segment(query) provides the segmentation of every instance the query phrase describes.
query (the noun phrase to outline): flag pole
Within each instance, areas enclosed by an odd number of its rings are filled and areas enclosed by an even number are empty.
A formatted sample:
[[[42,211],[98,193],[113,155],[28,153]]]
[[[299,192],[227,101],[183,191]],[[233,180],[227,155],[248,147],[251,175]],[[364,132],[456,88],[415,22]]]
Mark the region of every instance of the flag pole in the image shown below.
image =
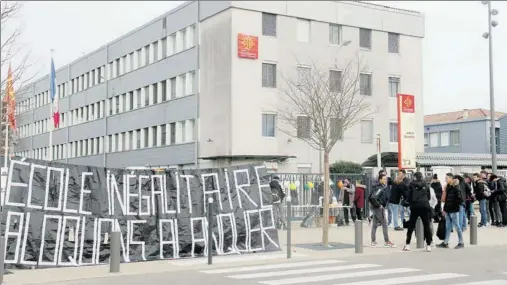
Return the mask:
[[[53,161],[53,144],[52,139],[54,124],[53,111],[52,113],[54,103],[52,99],[51,101],[51,96],[53,96],[53,94],[49,94],[51,104],[49,110],[50,115],[49,138],[49,161]],[[50,65],[50,71],[49,75],[50,81],[49,79],[50,87],[50,93],[52,92],[51,88],[52,84],[51,79],[52,81],[51,68],[51,63]],[[53,61],[53,59],[54,49],[51,49],[51,61]],[[54,89],[53,92],[57,92]]]
[[[10,129],[8,118],[8,112],[5,112],[6,124],[5,123],[6,128],[5,133],[5,141],[4,160],[4,167],[6,167],[8,166],[9,148],[9,139],[8,141],[9,133],[9,127]],[[6,111],[8,107],[9,108],[8,104],[7,106],[6,104]]]

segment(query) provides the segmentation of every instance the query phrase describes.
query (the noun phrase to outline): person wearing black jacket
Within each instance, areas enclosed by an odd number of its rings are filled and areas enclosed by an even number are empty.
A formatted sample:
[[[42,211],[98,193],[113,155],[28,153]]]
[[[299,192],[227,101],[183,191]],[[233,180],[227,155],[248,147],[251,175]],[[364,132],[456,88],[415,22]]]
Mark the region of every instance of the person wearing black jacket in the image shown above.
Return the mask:
[[[441,205],[442,199],[442,191],[443,193],[442,185],[438,178],[438,174],[433,174],[432,180],[430,186],[434,191],[438,202],[434,209],[435,214],[433,218],[435,223],[438,223],[439,221],[442,217],[442,209]]]
[[[371,211],[373,215],[372,223],[371,238],[371,246],[374,247],[377,245],[376,238],[376,231],[379,224],[381,224],[384,238],[384,247],[397,247],[389,240],[388,229],[387,210],[386,208],[388,203],[387,188],[387,177],[384,175],[379,175],[379,182],[373,190],[368,199],[371,205]]]
[[[404,246],[403,251],[410,251],[410,244],[412,235],[414,231],[417,219],[420,218],[423,224],[424,230],[424,236],[427,244],[426,248],[427,252],[431,251],[432,235],[432,231],[430,227],[430,214],[431,208],[429,202],[431,198],[430,190],[427,184],[424,180],[421,172],[416,172],[414,175],[414,180],[410,183],[407,195],[407,201],[409,202],[411,211],[406,239],[406,245]]]
[[[474,173],[473,176],[474,193],[473,194],[475,198],[475,199],[479,201],[479,211],[481,215],[481,220],[479,224],[478,223],[478,227],[486,227],[488,218],[487,213],[487,200],[485,194],[486,189],[488,189],[487,186],[487,182],[483,180],[480,174],[478,173]]]
[[[279,229],[286,228],[286,224],[284,219],[284,215],[283,211],[282,202],[285,196],[285,192],[282,186],[280,185],[278,176],[275,176],[270,182],[270,187],[272,192],[273,208],[273,212],[275,224],[278,230]]]
[[[399,231],[403,231],[403,229],[399,224],[400,220],[399,219],[400,208],[400,204],[402,197],[405,197],[408,188],[409,180],[405,176],[406,173],[405,170],[400,170],[396,178],[393,182],[391,186],[391,190],[389,198],[389,206],[391,209],[392,217],[394,225],[394,230]],[[403,221],[405,217],[401,217],[401,221]]]
[[[498,204],[501,212],[500,223],[496,226],[503,227],[507,226],[507,186],[505,180],[501,178],[494,174],[490,175],[490,181],[492,186],[491,189],[491,196]]]
[[[459,213],[461,204],[465,201],[464,192],[460,187],[460,183],[456,176],[455,178],[452,173],[446,173],[446,181],[447,183],[445,191],[443,192],[442,199],[444,202],[444,209],[443,214],[445,218],[446,222],[446,227],[445,238],[443,242],[436,246],[442,248],[448,248],[451,231],[454,227],[458,235],[459,242],[455,249],[459,249],[464,247],[463,236],[461,228],[459,221]]]

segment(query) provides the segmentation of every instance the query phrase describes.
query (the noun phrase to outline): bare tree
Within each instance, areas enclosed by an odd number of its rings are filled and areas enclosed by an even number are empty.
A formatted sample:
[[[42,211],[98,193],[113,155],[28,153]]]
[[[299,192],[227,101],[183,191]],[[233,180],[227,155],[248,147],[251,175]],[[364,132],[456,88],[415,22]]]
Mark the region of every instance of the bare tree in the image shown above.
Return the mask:
[[[366,117],[372,114],[369,103],[365,100],[365,96],[360,94],[360,72],[362,68],[361,61],[357,58],[350,61],[343,66],[336,64],[332,69],[328,64],[324,69],[312,60],[310,65],[304,68],[298,68],[296,78],[281,75],[285,84],[284,91],[284,108],[279,110],[277,116],[281,119],[280,130],[290,136],[304,141],[313,148],[323,152],[324,175],[323,228],[322,244],[328,247],[330,189],[329,154],[337,142],[343,138],[344,131],[348,129]]]
[[[6,107],[3,100],[6,93],[7,81],[8,76],[7,71],[9,65],[11,66],[12,74],[12,80],[16,95],[23,92],[26,87],[26,83],[34,79],[35,74],[28,76],[26,72],[32,65],[29,60],[30,58],[30,53],[24,44],[20,42],[21,31],[14,21],[18,17],[22,7],[22,3],[18,1],[2,1],[1,6],[1,68],[2,72],[1,85],[1,97],[0,110],[1,114],[0,119],[2,123],[2,130],[0,138],[0,156],[5,153],[4,145],[5,133],[7,127],[6,120]],[[10,134],[9,141],[11,146],[16,144],[16,136],[13,131],[8,133]]]

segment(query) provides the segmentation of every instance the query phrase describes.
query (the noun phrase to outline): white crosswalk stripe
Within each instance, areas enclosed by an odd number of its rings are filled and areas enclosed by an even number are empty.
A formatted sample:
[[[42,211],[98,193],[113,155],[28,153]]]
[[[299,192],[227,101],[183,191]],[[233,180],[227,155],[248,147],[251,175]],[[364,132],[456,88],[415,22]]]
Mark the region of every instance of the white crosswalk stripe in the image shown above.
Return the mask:
[[[340,283],[334,285],[389,285],[408,284],[427,281],[431,281],[442,280],[460,277],[466,277],[467,275],[458,274],[450,273],[441,273],[443,274],[420,275],[416,276],[400,277],[385,279],[380,280],[364,281],[355,282],[347,283]]]
[[[316,260],[312,261],[289,262],[258,265],[231,267],[199,271],[202,273],[209,274],[217,274],[224,275],[223,277],[237,280],[236,284],[241,284],[240,280],[247,280],[251,283],[252,280],[258,284],[271,285],[315,284],[326,285],[391,285],[414,284],[425,284],[431,282],[459,282],[455,285],[507,285],[507,280],[494,280],[476,281],[468,283],[458,281],[462,278],[469,277],[470,275],[447,272],[449,273],[429,273],[417,268],[383,268],[383,265],[362,263],[354,264],[338,260]]]

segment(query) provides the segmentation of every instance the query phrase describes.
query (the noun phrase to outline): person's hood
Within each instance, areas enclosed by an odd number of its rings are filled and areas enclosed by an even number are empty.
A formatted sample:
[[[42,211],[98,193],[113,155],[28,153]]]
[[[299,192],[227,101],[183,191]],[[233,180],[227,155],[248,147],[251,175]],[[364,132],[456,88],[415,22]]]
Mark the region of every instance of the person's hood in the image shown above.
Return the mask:
[[[426,182],[424,181],[412,181],[411,184],[412,185],[415,187],[422,188],[426,186]]]

